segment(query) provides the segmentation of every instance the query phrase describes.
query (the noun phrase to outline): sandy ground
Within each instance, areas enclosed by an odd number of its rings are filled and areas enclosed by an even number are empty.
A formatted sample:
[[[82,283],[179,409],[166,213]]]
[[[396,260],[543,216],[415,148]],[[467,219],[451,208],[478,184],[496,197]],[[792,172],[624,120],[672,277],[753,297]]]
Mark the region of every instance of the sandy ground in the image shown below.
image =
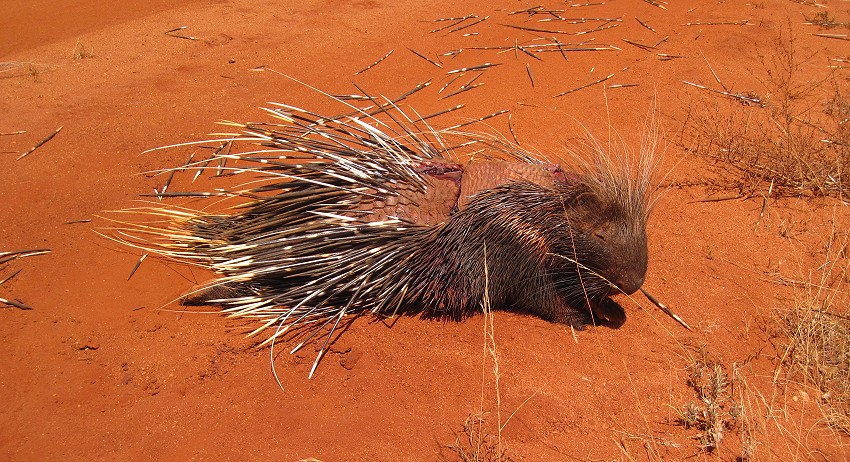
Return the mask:
[[[519,1],[484,2],[338,1],[279,2],[250,0],[122,2],[9,0],[0,5],[5,20],[0,35],[0,251],[48,247],[50,254],[15,261],[0,270],[0,278],[23,271],[0,287],[0,297],[24,301],[33,310],[0,309],[0,460],[423,460],[458,459],[450,449],[469,415],[485,411],[488,431],[518,460],[741,460],[742,429],[733,430],[714,455],[699,450],[695,430],[673,425],[685,403],[697,399],[687,384],[687,369],[702,352],[746,378],[764,426],[757,434],[756,460],[848,460],[847,443],[823,426],[818,408],[800,386],[773,386],[777,357],[770,311],[793,297],[792,289],[775,284],[766,274],[803,275],[818,265],[818,250],[835,220],[846,226],[848,213],[842,207],[791,199],[774,203],[758,228],[761,201],[692,202],[707,195],[702,188],[669,189],[657,205],[650,226],[650,269],[645,285],[696,328],[689,333],[641,298],[621,300],[629,319],[620,329],[594,328],[573,336],[569,328],[519,314],[496,312],[495,329],[499,360],[498,398],[491,364],[485,355],[482,316],[455,323],[403,317],[391,326],[359,318],[333,347],[313,379],[307,380],[314,352],[279,353],[273,361],[285,390],[279,389],[270,370],[269,350],[254,348],[241,321],[160,309],[207,274],[150,258],[127,280],[140,254],[114,245],[92,232],[106,223],[94,217],[103,211],[124,208],[162,184],[164,178],[139,173],[185,162],[183,150],[142,152],[150,148],[199,139],[216,130],[215,120],[260,120],[258,107],[271,100],[324,110],[334,107],[325,97],[276,73],[251,71],[266,66],[332,93],[355,93],[353,81],[374,94],[398,95],[431,78],[432,85],[406,102],[424,114],[464,103],[464,108],[438,119],[443,126],[508,108],[516,138],[526,147],[555,154],[584,127],[605,137],[610,123],[630,145],[639,145],[643,123],[655,100],[667,147],[661,169],[669,181],[699,179],[706,166],[682,152],[682,122],[721,97],[681,83],[685,80],[720,89],[716,78],[733,91],[765,92],[763,62],[781,33],[793,32],[812,78],[828,74],[827,58],[848,54],[848,42],[811,36],[819,30],[802,19],[825,9],[786,0],[665,3],[666,9],[641,1],[610,1],[588,6],[546,4],[569,18],[610,18],[618,21],[539,22],[546,15],[509,14],[537,4]],[[469,47],[508,47],[555,35],[564,43],[617,47],[606,51],[527,54]],[[502,64],[483,73],[480,87],[440,101],[447,71],[486,62]],[[471,14],[488,20],[462,30],[430,32],[447,24],[433,20]],[[409,47],[434,59],[450,50],[465,49],[455,57],[441,56],[442,70],[409,51]],[[60,134],[18,162],[17,157],[61,126]],[[487,121],[493,128],[508,134],[507,114]],[[609,80],[557,98],[552,96],[611,75]],[[395,53],[365,73],[354,74],[390,51]],[[848,2],[830,1],[828,11],[842,13]],[[506,25],[560,32],[530,31]]]

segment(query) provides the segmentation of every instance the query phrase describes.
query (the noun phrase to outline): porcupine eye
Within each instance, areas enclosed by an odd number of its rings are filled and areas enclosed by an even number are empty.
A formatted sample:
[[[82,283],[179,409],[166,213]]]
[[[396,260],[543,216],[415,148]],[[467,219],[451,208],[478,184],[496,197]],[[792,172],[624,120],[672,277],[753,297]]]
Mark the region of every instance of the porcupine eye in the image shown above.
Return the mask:
[[[593,236],[597,239],[601,241],[606,241],[606,236],[602,229],[598,229],[593,232]]]

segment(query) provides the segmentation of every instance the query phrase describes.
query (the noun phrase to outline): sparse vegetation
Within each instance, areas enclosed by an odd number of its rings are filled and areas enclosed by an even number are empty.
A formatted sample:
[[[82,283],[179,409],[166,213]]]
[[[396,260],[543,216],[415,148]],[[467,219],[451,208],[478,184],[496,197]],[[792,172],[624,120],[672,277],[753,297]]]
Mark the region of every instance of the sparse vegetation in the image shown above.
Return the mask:
[[[475,413],[468,416],[464,423],[462,431],[457,434],[455,442],[445,447],[451,451],[463,462],[509,462],[513,460],[502,446],[498,436],[488,430],[485,423],[486,421],[484,415]]]
[[[850,268],[850,235],[836,225],[824,248],[825,263],[820,267],[820,277],[816,282],[804,284],[792,308],[777,310],[778,323],[786,340],[783,358],[792,377],[815,389],[819,396],[815,397],[823,412],[826,420],[832,427],[846,435],[850,435],[850,304],[850,296],[847,292],[848,272]]]
[[[820,392],[820,396],[815,397],[822,408],[827,422],[834,428],[850,436],[850,317],[832,312],[833,307],[802,303],[781,314],[781,321],[788,339],[786,363],[808,384],[812,385]]]
[[[72,59],[75,61],[79,61],[88,58],[94,57],[95,55],[92,49],[88,48],[88,49],[83,45],[81,41],[78,40],[75,45],[72,55]]]
[[[718,363],[704,357],[694,362],[688,369],[689,374],[688,385],[697,393],[697,401],[688,402],[680,411],[680,415],[677,423],[687,428],[694,428],[698,430],[697,439],[701,448],[709,452],[715,451],[729,430],[736,428],[743,413],[743,409],[740,403],[736,402],[732,395],[732,389],[729,377],[724,367]]]
[[[0,62],[0,79],[7,79],[25,76],[30,76],[34,81],[38,80],[39,75],[52,69],[51,65],[30,62],[14,61],[6,61],[4,62]]]
[[[816,25],[824,29],[830,29],[844,27],[850,27],[850,24],[843,22],[837,21],[834,16],[830,15],[828,11],[823,11],[816,13],[812,18],[806,17],[806,22],[810,24]]]
[[[825,78],[813,78],[807,71],[814,56],[801,56],[793,34],[783,33],[771,55],[761,57],[765,85],[764,106],[746,106],[730,100],[715,98],[711,109],[702,114],[691,114],[684,130],[695,135],[683,147],[710,162],[711,175],[696,182],[716,192],[731,191],[741,198],[766,197],[831,197],[846,201],[850,190],[850,176],[844,172],[850,167],[850,94],[846,78],[834,72]],[[825,422],[837,433],[850,434],[850,294],[847,289],[850,260],[850,237],[842,225],[834,225],[832,233],[823,249],[824,263],[811,273],[819,275],[814,281],[801,280],[793,281],[794,286],[801,288],[796,299],[775,312],[780,348],[778,354],[786,374],[784,382],[774,380],[775,393],[784,385],[802,384],[806,399],[811,398],[822,410]],[[754,437],[776,431],[800,445],[798,437],[781,423],[774,417],[774,401],[750,386],[736,368],[729,374],[716,362],[698,360],[689,370],[688,384],[696,391],[698,399],[683,406],[677,423],[698,430],[699,446],[714,452],[730,429],[741,435],[742,460],[753,458],[759,446]],[[823,28],[844,27],[825,11],[806,20]],[[784,223],[779,235],[790,235]],[[771,453],[771,448],[761,448],[762,453]]]
[[[761,59],[766,86],[765,107],[738,104],[732,101],[715,99],[712,109],[703,114],[691,114],[692,125],[685,130],[694,134],[685,149],[707,159],[712,167],[712,174],[702,182],[712,190],[736,191],[740,197],[766,196],[769,190],[773,197],[806,196],[827,196],[845,198],[850,190],[850,176],[844,173],[850,165],[850,102],[845,83],[835,75],[825,79],[808,79],[802,69],[813,57],[800,57],[793,35],[778,38],[774,53]]]

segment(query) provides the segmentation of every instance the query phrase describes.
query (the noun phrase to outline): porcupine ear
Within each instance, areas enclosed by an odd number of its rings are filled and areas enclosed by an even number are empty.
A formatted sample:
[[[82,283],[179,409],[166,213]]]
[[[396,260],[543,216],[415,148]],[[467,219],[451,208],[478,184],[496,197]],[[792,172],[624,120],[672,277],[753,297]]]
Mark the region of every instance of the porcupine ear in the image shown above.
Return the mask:
[[[596,194],[583,180],[582,176],[573,172],[565,172],[558,167],[553,173],[555,184],[567,192],[564,198],[570,206],[589,209],[598,209],[601,203],[600,199]]]

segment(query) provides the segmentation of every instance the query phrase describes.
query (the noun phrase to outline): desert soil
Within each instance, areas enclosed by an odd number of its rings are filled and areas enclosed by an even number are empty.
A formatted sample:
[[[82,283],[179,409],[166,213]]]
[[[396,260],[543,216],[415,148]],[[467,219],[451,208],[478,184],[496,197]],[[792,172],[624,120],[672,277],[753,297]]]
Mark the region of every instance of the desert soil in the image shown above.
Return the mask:
[[[687,80],[716,90],[769,96],[765,67],[780,38],[794,35],[796,51],[807,58],[802,79],[824,79],[834,71],[846,87],[847,65],[830,59],[850,54],[848,41],[814,36],[824,31],[804,20],[824,11],[847,18],[848,2],[830,0],[821,7],[790,0],[696,2],[604,1],[581,5],[552,1],[542,5],[581,22],[541,21],[547,14],[512,13],[538,5],[527,1],[288,1],[240,0],[151,2],[7,0],[0,7],[5,22],[0,34],[0,251],[45,248],[51,253],[13,261],[0,268],[0,279],[22,271],[0,287],[0,296],[33,309],[0,308],[0,460],[459,460],[451,445],[465,441],[464,421],[483,412],[487,441],[502,445],[513,460],[742,460],[848,460],[848,442],[823,424],[818,392],[783,374],[772,312],[794,300],[794,287],[777,284],[777,275],[804,280],[821,263],[823,243],[833,226],[847,227],[848,213],[839,201],[802,199],[773,200],[761,220],[762,199],[699,202],[713,192],[699,187],[669,187],[675,183],[700,181],[708,166],[682,149],[693,136],[685,122],[726,97],[682,83]],[[212,314],[182,313],[171,301],[209,273],[149,257],[128,280],[140,254],[98,236],[104,211],[130,207],[166,180],[146,172],[185,163],[187,150],[142,151],[206,137],[220,120],[261,120],[263,104],[276,101],[328,112],[340,109],[327,98],[281,73],[333,94],[359,93],[353,82],[372,94],[396,96],[429,79],[432,85],[404,102],[423,114],[463,104],[463,108],[432,120],[443,127],[505,109],[521,146],[554,156],[585,128],[605,140],[612,126],[629,145],[639,146],[647,115],[654,113],[661,126],[663,193],[652,215],[649,230],[650,267],[645,286],[694,327],[688,332],[639,295],[620,299],[629,320],[619,329],[600,327],[579,332],[526,315],[497,311],[493,317],[499,374],[485,348],[483,316],[452,323],[406,316],[391,323],[359,318],[333,346],[312,379],[307,379],[315,351],[309,347],[291,356],[284,345],[274,355],[245,338],[246,323]],[[699,449],[698,430],[676,424],[685,405],[698,399],[688,383],[689,367],[705,356],[736,375],[736,397],[754,424],[732,427],[713,454]],[[501,64],[483,71],[477,88],[440,100],[476,75],[469,72],[440,94],[451,70],[489,62]],[[514,44],[552,43],[551,36],[572,47],[598,47],[594,50],[527,54]],[[463,29],[435,20],[467,15],[487,19]],[[510,136],[506,114],[486,120],[489,127]],[[60,127],[62,132],[25,157],[14,160]],[[393,54],[367,71],[354,75],[392,50]],[[559,97],[554,96],[613,75],[609,79]],[[411,52],[409,48],[442,63],[442,69]]]

